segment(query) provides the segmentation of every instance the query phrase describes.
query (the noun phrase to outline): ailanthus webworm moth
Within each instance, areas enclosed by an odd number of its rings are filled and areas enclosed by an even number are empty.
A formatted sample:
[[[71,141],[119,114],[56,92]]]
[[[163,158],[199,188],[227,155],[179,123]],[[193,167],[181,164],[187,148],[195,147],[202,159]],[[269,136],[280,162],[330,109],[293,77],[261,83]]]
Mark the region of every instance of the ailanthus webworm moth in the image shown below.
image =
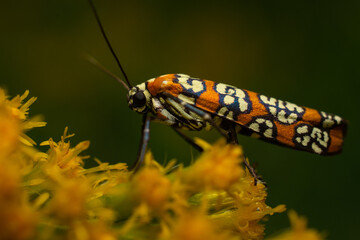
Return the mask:
[[[341,151],[346,132],[347,124],[345,120],[338,116],[298,105],[225,84],[188,76],[184,74],[168,74],[157,77],[135,86],[131,85],[105,34],[97,13],[91,0],[89,0],[102,33],[124,76],[126,83],[110,73],[94,60],[90,60],[97,66],[117,79],[128,91],[128,105],[133,111],[143,114],[142,139],[138,157],[133,167],[134,172],[141,166],[149,139],[150,121],[156,121],[170,126],[181,136],[199,150],[203,150],[189,138],[180,131],[184,129],[198,131],[203,129],[208,130],[215,128],[231,143],[237,143],[237,134],[244,134],[277,144],[292,148],[322,155],[328,155],[335,154]],[[247,164],[250,171],[256,176],[251,167]]]

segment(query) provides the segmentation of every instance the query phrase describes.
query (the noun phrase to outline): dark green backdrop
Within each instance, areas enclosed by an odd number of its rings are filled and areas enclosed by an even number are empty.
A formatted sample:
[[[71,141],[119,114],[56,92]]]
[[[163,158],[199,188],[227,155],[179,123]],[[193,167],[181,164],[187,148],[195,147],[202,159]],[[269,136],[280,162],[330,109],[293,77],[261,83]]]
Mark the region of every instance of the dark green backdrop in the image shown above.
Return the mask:
[[[278,98],[340,115],[349,120],[350,126],[343,153],[333,157],[323,157],[280,147],[245,137],[239,139],[251,161],[258,163],[258,169],[269,184],[269,204],[274,206],[283,203],[309,218],[310,226],[328,232],[328,239],[355,239],[359,229],[358,158],[359,112],[359,86],[360,2],[298,1],[115,1],[96,1],[102,21],[132,83],[137,84],[156,76],[167,73],[185,73],[189,75],[226,83]],[[114,72],[120,74],[106,46],[86,0],[49,0],[35,1],[2,1],[0,11],[0,85],[7,88],[11,96],[29,89],[32,96],[39,96],[38,100],[31,109],[31,115],[43,114],[49,125],[42,129],[33,130],[30,134],[38,143],[53,136],[57,141],[65,126],[69,126],[71,132],[75,132],[74,143],[87,139],[91,140],[91,148],[87,153],[104,161],[115,162],[135,159],[139,141],[141,116],[128,110],[124,88],[84,60],[87,53],[95,57]],[[152,129],[150,146],[157,160],[161,162],[174,158],[187,163],[196,153],[166,126],[152,124]],[[286,214],[272,217],[267,230],[269,234],[288,226]],[[217,139],[218,133],[193,133],[212,142]]]

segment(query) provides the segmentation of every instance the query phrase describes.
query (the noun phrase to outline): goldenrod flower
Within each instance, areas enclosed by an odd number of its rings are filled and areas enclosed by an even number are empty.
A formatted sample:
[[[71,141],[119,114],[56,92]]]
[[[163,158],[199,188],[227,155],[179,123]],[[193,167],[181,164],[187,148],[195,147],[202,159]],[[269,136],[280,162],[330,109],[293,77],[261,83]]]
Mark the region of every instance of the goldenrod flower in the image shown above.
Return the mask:
[[[30,98],[29,100],[24,103],[22,103],[27,97],[30,91],[25,91],[24,95],[16,95],[13,99],[9,100],[6,95],[4,90],[0,88],[0,119],[3,121],[11,121],[12,123],[9,122],[0,124],[0,129],[1,133],[6,132],[4,136],[8,136],[7,142],[10,143],[15,141],[11,138],[16,134],[18,139],[23,143],[29,146],[35,145],[35,142],[25,134],[22,132],[31,129],[35,127],[41,127],[46,125],[46,123],[41,121],[36,120],[39,118],[32,119],[28,119],[28,114],[29,106],[36,101],[35,97]],[[7,126],[6,124],[12,124]],[[14,126],[18,124],[20,126]]]
[[[0,239],[9,239],[16,240],[31,239],[36,233],[36,226],[38,223],[38,215],[31,206],[26,198],[15,202],[6,202],[6,206],[4,202],[0,202]]]
[[[28,119],[29,106],[37,99],[33,97],[25,102],[28,92],[9,100],[4,91],[0,88],[0,239],[57,239],[102,240],[125,239],[193,240],[202,239],[260,240],[264,238],[264,218],[275,213],[279,213],[285,210],[284,204],[271,209],[266,203],[267,191],[263,184],[254,185],[254,179],[242,165],[245,160],[241,147],[227,144],[223,140],[211,145],[199,139],[195,140],[206,150],[192,165],[186,167],[179,165],[175,168],[175,161],[171,161],[167,166],[162,166],[154,160],[150,152],[146,156],[144,165],[137,173],[129,172],[125,163],[111,164],[95,159],[99,166],[84,169],[84,161],[90,157],[82,155],[89,146],[89,141],[84,141],[72,146],[69,139],[73,136],[66,129],[58,142],[51,138],[40,145],[49,146],[47,152],[40,152],[33,146],[35,142],[24,133],[34,127],[46,125],[37,118]],[[306,222],[295,214],[290,212],[293,229],[273,239],[322,239],[316,232],[305,228]]]
[[[0,88],[0,239],[28,239],[34,236],[37,222],[38,216],[31,204],[27,193],[22,187],[24,175],[32,168],[32,164],[28,160],[33,157],[32,154],[38,152],[35,150],[30,150],[22,144],[32,145],[33,141],[23,132],[34,127],[46,125],[44,122],[39,122],[28,119],[28,108],[36,99],[32,98],[23,104],[23,100],[28,96],[28,90],[21,96],[17,96],[10,100],[7,97],[4,90]]]
[[[216,240],[241,239],[235,236],[231,237],[230,233],[224,232],[213,222],[205,215],[197,212],[191,212],[191,211],[181,215],[173,224],[170,236],[165,239],[178,240],[204,240],[202,239],[211,240]]]
[[[23,198],[25,197],[21,190],[21,177],[19,173],[19,169],[16,164],[9,162],[3,160],[0,163],[0,239],[26,239],[32,236],[33,232],[33,228],[35,224],[36,220],[35,213],[31,211],[27,201]],[[19,231],[20,228],[23,231]]]
[[[188,169],[184,170],[183,178],[184,182],[190,183],[189,186],[195,191],[201,191],[205,189],[210,190],[210,189],[219,190],[228,190],[239,178],[245,174],[244,170],[241,166],[243,159],[241,147],[228,144],[225,144],[225,140],[221,140],[210,148],[203,142],[198,141],[206,150],[195,163],[191,165]]]
[[[286,231],[278,236],[271,238],[267,239],[270,240],[321,240],[325,239],[324,234],[320,234],[317,230],[313,229],[308,229],[307,226],[307,221],[305,217],[299,216],[298,215],[295,211],[292,210],[288,213],[291,225],[291,230]]]
[[[134,197],[143,203],[153,210],[157,210],[161,211],[165,209],[170,196],[171,184],[169,179],[154,168],[145,168],[135,175],[133,181],[132,179],[133,191]]]
[[[86,181],[86,179],[83,181],[69,180],[64,178],[57,188],[52,200],[49,206],[50,210],[50,214],[55,214],[57,219],[68,221],[75,219],[83,219],[87,217],[87,200],[89,196],[90,192],[90,187]]]
[[[10,156],[5,157],[1,155],[0,160],[0,239],[28,239],[35,234],[35,228],[37,223],[38,215],[32,207],[29,201],[27,193],[22,190],[22,172],[18,163],[16,157]]]
[[[4,157],[13,152],[17,149],[19,142],[19,137],[21,133],[21,122],[18,117],[14,116],[13,112],[13,108],[8,105],[10,105],[5,94],[4,90],[0,89],[0,157]]]

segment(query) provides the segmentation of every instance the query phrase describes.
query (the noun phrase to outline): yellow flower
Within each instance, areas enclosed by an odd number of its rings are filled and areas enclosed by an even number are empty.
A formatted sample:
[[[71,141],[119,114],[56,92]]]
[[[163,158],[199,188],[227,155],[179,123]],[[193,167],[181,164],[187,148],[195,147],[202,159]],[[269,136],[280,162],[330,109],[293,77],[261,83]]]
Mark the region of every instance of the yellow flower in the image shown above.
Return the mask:
[[[30,98],[26,103],[22,103],[27,97],[29,93],[28,89],[22,96],[18,95],[9,101],[3,89],[0,89],[0,115],[6,114],[14,121],[20,121],[20,130],[25,131],[31,129],[35,127],[41,127],[46,125],[46,123],[38,120],[40,118],[28,119],[28,114],[29,106],[36,101],[35,97]],[[31,146],[36,143],[24,133],[20,132],[18,136],[19,140],[26,145]],[[13,128],[16,129],[18,128]]]
[[[167,207],[166,206],[170,196],[171,184],[169,179],[159,172],[161,171],[154,168],[144,168],[137,173],[134,177],[132,182],[133,186],[133,193],[136,199],[138,199],[142,202],[146,204],[147,206],[153,210],[158,210],[160,211]]]
[[[280,205],[275,208],[268,207],[265,202],[267,195],[266,188],[262,183],[254,184],[254,179],[248,171],[241,167],[243,160],[242,151],[240,147],[227,144],[222,140],[210,147],[200,142],[205,149],[204,153],[194,164],[184,171],[184,181],[193,189],[205,189],[206,191],[201,194],[197,194],[190,199],[193,204],[199,203],[206,207],[210,210],[210,216],[215,221],[217,226],[225,230],[234,232],[244,239],[263,239],[264,227],[261,222],[266,215],[271,215],[277,212],[281,212],[285,211],[285,205]]]
[[[213,222],[205,215],[197,212],[192,212],[190,211],[180,216],[173,224],[170,236],[166,239],[177,240],[204,240],[202,239],[211,240],[215,240],[236,239],[241,239],[238,237],[232,237],[227,233],[223,231]]]
[[[17,163],[10,158],[0,160],[0,239],[28,239],[34,235],[37,222],[37,215],[29,204],[27,196],[21,187],[21,172]]]
[[[241,234],[244,239],[262,239],[264,232],[264,226],[259,222],[267,215],[271,215],[275,213],[280,213],[286,210],[285,205],[280,205],[274,208],[272,208],[265,203],[267,195],[266,188],[263,184],[259,183],[256,186],[254,183],[254,179],[247,170],[247,174],[236,184],[230,190],[230,195],[234,197],[237,208],[233,213],[233,222],[235,223],[235,227]]]
[[[3,156],[3,157],[7,156],[18,148],[19,143],[19,137],[21,133],[21,124],[20,120],[12,115],[11,109],[8,105],[4,91],[0,88],[0,157]]]
[[[66,141],[75,134],[67,134],[68,128],[66,127],[63,135],[60,141],[56,143],[51,139],[40,144],[42,146],[49,145],[50,147],[47,154],[46,158],[49,166],[57,167],[61,169],[61,173],[69,176],[75,178],[81,176],[84,170],[83,166],[83,159],[89,158],[86,156],[80,156],[79,154],[85,150],[89,148],[90,142],[88,141],[83,141],[78,144],[73,148],[71,148],[70,141]],[[55,173],[48,173],[51,174],[55,175]],[[55,169],[52,170],[56,171]]]
[[[91,190],[84,178],[83,181],[70,180],[64,178],[63,180],[56,190],[53,198],[49,207],[49,211],[57,216],[61,220],[70,221],[70,220],[86,218],[87,214],[87,201]]]
[[[16,119],[12,119],[3,112],[2,112],[0,108],[0,155],[5,156],[13,152],[17,149],[19,142],[20,129],[20,125],[18,121]]]
[[[288,212],[289,217],[292,228],[291,230],[286,231],[278,236],[272,238],[268,238],[268,240],[321,240],[325,239],[324,236],[317,231],[313,229],[307,229],[307,221],[304,217],[298,216],[296,212],[292,210]]]
[[[264,227],[261,222],[266,215],[271,215],[275,213],[279,213],[285,211],[285,206],[282,205],[272,208],[265,203],[267,195],[265,186],[259,182],[256,186],[254,183],[254,179],[246,169],[246,173],[225,191],[210,191],[199,194],[197,194],[191,198],[191,202],[194,204],[201,202],[206,204],[211,218],[215,222],[217,227],[234,233],[234,235],[241,236],[241,239],[263,239],[264,231]]]
[[[13,163],[2,160],[1,162],[0,160],[0,205],[7,205],[5,204],[8,200],[9,202],[14,201],[18,201],[19,196],[21,188],[20,189],[21,181],[21,177],[19,173],[19,168]]]
[[[5,203],[0,203],[0,239],[6,239],[19,240],[32,239],[36,232],[36,226],[38,222],[38,214],[33,210],[29,204],[28,199],[20,199],[22,200],[13,203],[9,203],[9,201],[6,205],[2,205]]]
[[[221,140],[209,148],[202,142],[198,142],[204,147],[205,151],[196,162],[183,172],[183,181],[190,184],[188,185],[195,191],[201,191],[205,189],[227,190],[245,174],[244,170],[241,166],[243,154],[241,147],[234,145],[226,144],[225,140]]]
[[[29,107],[37,98],[31,98],[24,103],[29,91],[9,100],[4,91],[0,88],[0,239],[54,239],[103,240],[124,239],[195,240],[199,239],[242,240],[261,240],[264,236],[264,219],[268,216],[285,210],[284,204],[273,208],[266,204],[267,190],[263,184],[254,185],[254,179],[242,165],[244,158],[241,147],[227,144],[222,140],[212,145],[198,139],[197,143],[206,150],[193,164],[187,167],[180,166],[174,169],[175,161],[171,161],[167,166],[162,166],[154,160],[150,152],[146,154],[144,166],[136,173],[129,172],[125,163],[111,164],[95,159],[99,166],[85,169],[82,162],[89,157],[81,155],[89,146],[89,141],[84,141],[72,146],[69,139],[74,134],[68,134],[67,127],[59,142],[55,142],[52,138],[40,144],[50,146],[46,154],[33,147],[34,141],[24,133],[29,129],[46,125],[37,118],[29,119],[28,114]],[[273,240],[301,239],[308,240],[320,240],[322,236],[314,230],[306,229],[306,221],[293,212],[289,213],[294,230],[287,231]]]
[[[74,224],[72,228],[69,232],[67,239],[86,240],[117,240],[115,231],[111,231],[107,225],[105,223],[96,221],[98,222],[79,222]]]

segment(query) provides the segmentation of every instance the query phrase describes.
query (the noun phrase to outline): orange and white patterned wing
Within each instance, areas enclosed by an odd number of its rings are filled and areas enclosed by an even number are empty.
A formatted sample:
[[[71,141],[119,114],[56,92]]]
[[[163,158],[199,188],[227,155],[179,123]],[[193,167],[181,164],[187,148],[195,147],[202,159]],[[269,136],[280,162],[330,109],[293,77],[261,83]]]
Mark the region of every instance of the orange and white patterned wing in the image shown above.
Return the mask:
[[[162,92],[167,92],[180,99],[198,108],[208,112],[215,116],[221,117],[236,123],[241,127],[240,133],[250,135],[274,143],[287,146],[296,149],[323,155],[335,154],[341,151],[343,143],[343,139],[346,133],[347,124],[345,120],[338,116],[273,98],[250,91],[237,88],[226,84],[190,77],[182,74],[169,74],[157,78],[148,82],[148,89],[154,97]]]

